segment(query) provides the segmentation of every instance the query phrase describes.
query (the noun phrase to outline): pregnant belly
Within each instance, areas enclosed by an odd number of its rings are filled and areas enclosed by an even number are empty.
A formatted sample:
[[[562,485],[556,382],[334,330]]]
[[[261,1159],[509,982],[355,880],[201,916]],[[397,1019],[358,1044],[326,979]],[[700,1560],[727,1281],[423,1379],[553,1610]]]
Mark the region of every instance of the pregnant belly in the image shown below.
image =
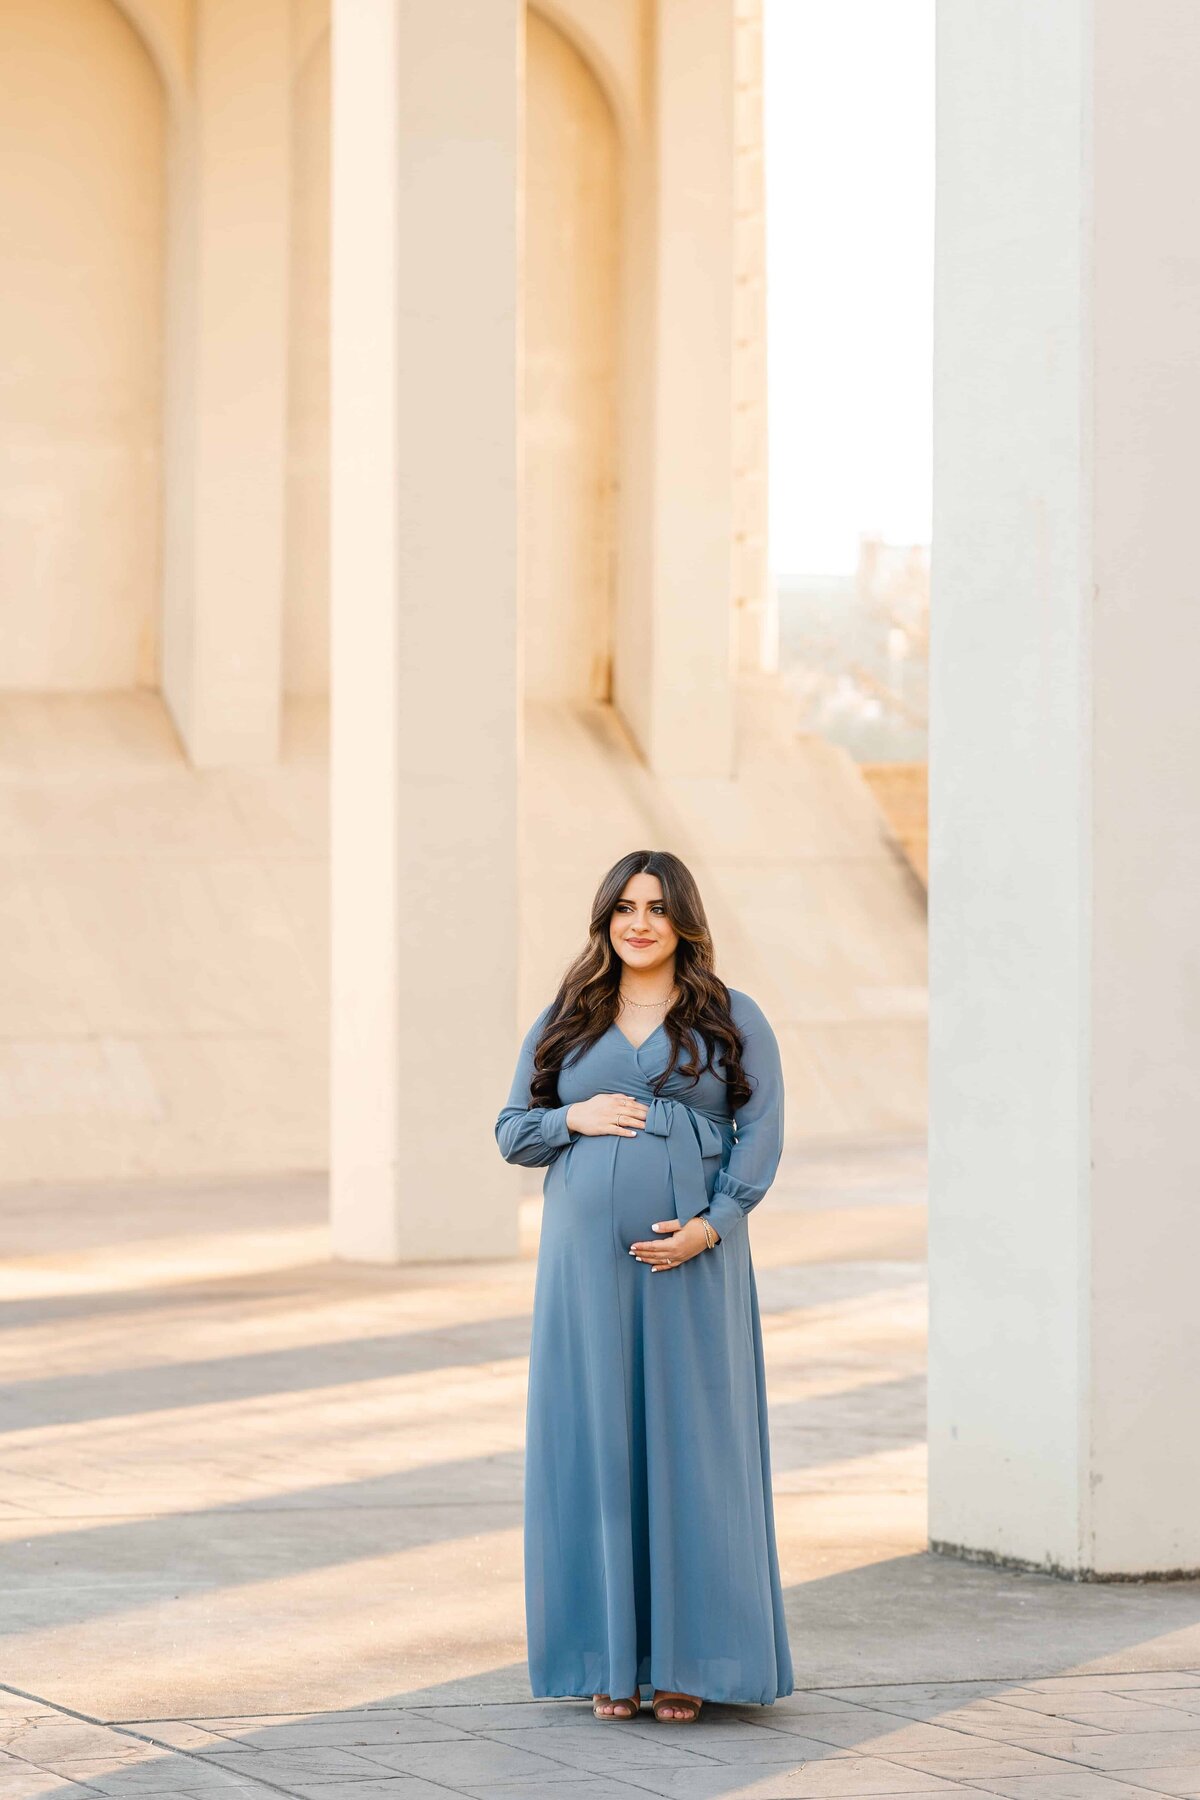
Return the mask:
[[[542,1231],[557,1224],[586,1236],[593,1228],[613,1233],[625,1243],[654,1237],[653,1222],[673,1217],[670,1166],[665,1139],[641,1131],[635,1138],[581,1137],[575,1140],[564,1158],[552,1212],[548,1191]]]

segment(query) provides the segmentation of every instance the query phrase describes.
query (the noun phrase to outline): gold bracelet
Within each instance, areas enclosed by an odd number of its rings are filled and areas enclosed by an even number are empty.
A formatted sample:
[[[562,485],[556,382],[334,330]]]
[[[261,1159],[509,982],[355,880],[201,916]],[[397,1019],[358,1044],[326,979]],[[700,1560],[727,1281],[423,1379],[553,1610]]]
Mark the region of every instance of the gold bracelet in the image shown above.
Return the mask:
[[[704,1229],[706,1238],[706,1247],[709,1251],[713,1248],[718,1240],[714,1230],[707,1219],[701,1218],[702,1229]]]

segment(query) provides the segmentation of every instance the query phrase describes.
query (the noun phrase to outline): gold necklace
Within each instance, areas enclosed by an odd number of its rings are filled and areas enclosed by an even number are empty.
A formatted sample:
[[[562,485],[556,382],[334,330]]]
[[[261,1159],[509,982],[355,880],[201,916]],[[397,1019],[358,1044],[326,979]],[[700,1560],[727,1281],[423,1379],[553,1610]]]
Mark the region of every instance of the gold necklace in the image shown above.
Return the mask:
[[[675,990],[664,1000],[643,1003],[633,1000],[626,995],[623,989],[619,989],[619,995],[626,1004],[644,1009],[648,1009],[670,1005],[676,997]]]

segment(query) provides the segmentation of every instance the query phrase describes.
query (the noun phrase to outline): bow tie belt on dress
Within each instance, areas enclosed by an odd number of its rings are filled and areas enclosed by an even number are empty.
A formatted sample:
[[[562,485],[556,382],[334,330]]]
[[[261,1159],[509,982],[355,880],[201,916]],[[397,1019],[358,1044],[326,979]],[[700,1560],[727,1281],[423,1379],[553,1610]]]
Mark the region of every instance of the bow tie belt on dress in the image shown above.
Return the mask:
[[[674,1201],[673,1215],[683,1225],[709,1205],[703,1157],[723,1155],[725,1140],[717,1118],[680,1100],[657,1097],[647,1101],[646,1131],[665,1140],[669,1159]],[[721,1121],[732,1132],[732,1122],[723,1116]]]

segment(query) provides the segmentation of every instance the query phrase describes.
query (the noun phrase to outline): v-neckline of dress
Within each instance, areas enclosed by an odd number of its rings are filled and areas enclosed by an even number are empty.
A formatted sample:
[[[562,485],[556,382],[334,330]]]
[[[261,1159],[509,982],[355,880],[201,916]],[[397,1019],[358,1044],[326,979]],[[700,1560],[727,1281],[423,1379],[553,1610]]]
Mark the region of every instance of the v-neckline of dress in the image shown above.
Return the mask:
[[[659,1032],[664,1030],[665,1021],[659,1023],[649,1035],[638,1044],[634,1044],[621,1029],[615,1019],[611,1028],[617,1031],[629,1048],[636,1054],[649,1043]]]

